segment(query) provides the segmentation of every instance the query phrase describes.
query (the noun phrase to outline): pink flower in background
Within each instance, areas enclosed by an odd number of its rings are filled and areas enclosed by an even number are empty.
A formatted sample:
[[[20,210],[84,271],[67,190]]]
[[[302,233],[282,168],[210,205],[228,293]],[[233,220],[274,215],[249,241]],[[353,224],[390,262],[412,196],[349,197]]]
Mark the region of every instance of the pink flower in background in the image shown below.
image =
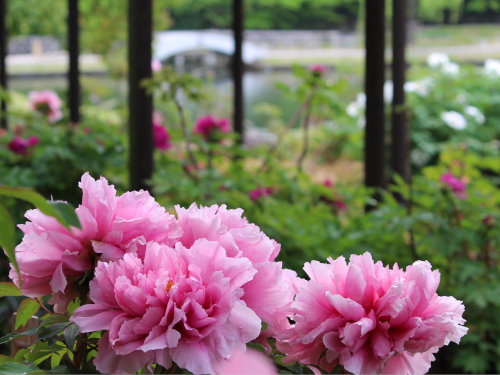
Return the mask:
[[[33,111],[39,112],[45,115],[52,124],[62,118],[62,113],[61,109],[62,103],[59,97],[54,91],[50,90],[44,90],[42,91],[31,91],[28,96],[29,97],[30,107]]]
[[[201,134],[206,141],[212,141],[216,140],[217,133],[227,133],[231,132],[230,121],[226,118],[221,118],[219,119],[211,115],[199,118],[196,123],[194,129],[194,134]]]
[[[27,139],[22,138],[17,136],[16,136],[9,142],[8,147],[11,151],[17,154],[23,155],[27,155],[28,152],[30,148],[38,144],[39,142],[39,138],[35,136],[31,136]]]
[[[322,65],[316,64],[317,65],[312,65],[309,67],[309,71],[318,76],[321,76],[325,74],[327,70],[327,68],[326,67]]]
[[[153,131],[154,141],[155,147],[163,151],[168,149],[171,148],[170,137],[170,135],[165,127],[159,124],[153,123]]]
[[[166,150],[171,148],[170,138],[170,134],[169,134],[167,129],[163,125],[163,115],[158,111],[153,111],[153,135],[154,143],[155,147],[161,150]]]
[[[94,303],[78,308],[71,319],[80,327],[81,332],[108,331],[100,340],[98,355],[94,363],[101,373],[133,373],[154,361],[169,369],[173,362],[195,374],[216,374],[212,363],[231,358],[236,353],[245,350],[246,344],[258,336],[261,329],[261,320],[241,299],[243,292],[241,288],[252,279],[256,272],[248,258],[229,258],[218,242],[198,240],[188,249],[178,242],[174,249],[154,243],[149,243],[143,261],[135,254],[127,254],[118,262],[105,263],[99,262],[95,272],[95,279],[90,282],[90,297]]]
[[[220,361],[214,365],[217,375],[253,375],[257,374],[262,375],[278,375],[278,371],[274,364],[263,354],[248,348],[245,352],[241,351],[236,352],[229,360]]]
[[[327,371],[332,371],[339,362],[349,372],[355,374],[422,374],[428,371],[438,349],[452,341],[458,343],[467,331],[462,317],[464,310],[463,303],[452,297],[439,297],[436,293],[440,279],[439,271],[432,271],[431,266],[427,261],[418,261],[404,270],[395,265],[393,269],[383,266],[381,262],[375,263],[369,253],[360,256],[352,254],[348,265],[343,257],[333,260],[329,258],[329,265],[314,261],[305,264],[304,268],[311,281],[303,281],[295,300],[291,306],[295,325],[279,334],[277,348],[288,355],[282,361],[288,363],[297,362],[318,365]],[[320,358],[326,349],[326,355]]]
[[[344,202],[340,200],[337,200],[333,201],[333,206],[337,209],[341,211],[346,211],[347,209],[347,204]]]
[[[333,206],[336,211],[346,211],[348,207],[346,203],[342,200],[342,195],[336,193],[336,197],[340,199],[332,199],[330,195],[330,197],[324,196],[325,195],[320,196],[321,201],[322,201]],[[333,188],[333,182],[329,179],[328,179],[324,181],[323,186],[330,188]]]
[[[270,328],[278,327],[288,322],[283,308],[293,300],[293,293],[288,282],[296,275],[293,271],[282,269],[282,262],[273,262],[280,252],[280,245],[268,237],[254,224],[249,223],[246,218],[242,217],[243,209],[237,209],[227,210],[225,205],[198,208],[195,203],[187,209],[175,206],[178,217],[178,222],[183,230],[183,234],[179,241],[186,247],[190,247],[196,240],[205,239],[218,242],[225,250],[228,257],[249,259],[258,272],[250,281],[243,286],[244,294],[241,298],[262,320],[269,324]]]
[[[125,253],[136,253],[143,257],[147,241],[156,241],[160,243],[173,244],[182,233],[181,229],[175,222],[175,217],[166,212],[146,191],[128,192],[118,197],[114,188],[104,177],[96,181],[87,173],[82,176],[79,186],[83,191],[82,204],[75,210],[83,229],[72,228],[68,230],[53,218],[45,215],[38,210],[29,210],[25,215],[30,221],[18,226],[25,234],[21,243],[16,248],[16,258],[20,268],[22,279],[21,291],[28,297],[38,297],[55,293],[51,302],[55,304],[56,312],[65,312],[67,305],[74,297],[71,288],[72,283],[85,274],[86,270],[92,270],[94,253],[100,254],[100,261],[107,261],[121,259]],[[20,286],[17,272],[12,268],[9,275],[16,285]]]
[[[162,69],[162,65],[160,61],[156,59],[153,59],[151,62],[151,68],[153,72],[157,72],[161,70]]]
[[[250,199],[255,202],[261,198],[269,196],[274,193],[274,187],[260,187],[250,191],[249,194]]]
[[[459,179],[453,176],[452,172],[447,172],[441,176],[440,181],[446,184],[455,194],[457,198],[462,199],[462,200],[467,198],[466,189],[466,183]]]

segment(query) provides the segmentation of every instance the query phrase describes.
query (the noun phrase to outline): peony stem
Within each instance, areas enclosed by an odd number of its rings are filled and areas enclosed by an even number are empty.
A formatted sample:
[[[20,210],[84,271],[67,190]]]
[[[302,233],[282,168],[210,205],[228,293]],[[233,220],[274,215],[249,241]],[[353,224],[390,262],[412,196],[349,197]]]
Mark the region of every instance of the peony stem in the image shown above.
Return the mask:
[[[181,127],[185,139],[186,145],[186,151],[189,158],[195,169],[198,170],[198,164],[195,156],[191,149],[191,143],[190,136],[188,131],[183,109],[181,104],[180,103],[177,99],[173,99],[178,113],[179,114]]]
[[[42,307],[48,314],[52,315],[53,313],[45,307],[42,301],[38,298],[34,299],[37,301],[41,308]]]

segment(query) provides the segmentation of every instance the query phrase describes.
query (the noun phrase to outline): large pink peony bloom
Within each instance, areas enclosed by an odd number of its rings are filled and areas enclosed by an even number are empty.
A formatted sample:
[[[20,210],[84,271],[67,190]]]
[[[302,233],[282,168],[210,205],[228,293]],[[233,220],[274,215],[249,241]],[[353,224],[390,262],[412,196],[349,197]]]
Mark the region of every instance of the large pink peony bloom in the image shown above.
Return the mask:
[[[207,239],[211,241],[217,241],[225,250],[229,257],[249,259],[258,272],[252,280],[243,286],[244,294],[242,298],[246,305],[256,312],[259,317],[271,327],[281,327],[287,319],[283,307],[291,303],[293,299],[293,293],[289,285],[289,280],[297,275],[291,270],[282,270],[282,262],[274,262],[280,250],[280,245],[275,241],[270,239],[254,224],[249,223],[246,218],[242,217],[243,209],[227,209],[226,205],[205,207],[198,208],[194,202],[188,209],[175,206],[178,217],[178,222],[183,230],[183,235],[179,240],[184,246],[189,247],[198,239]]]
[[[31,221],[19,226],[25,234],[21,243],[16,248],[16,256],[22,276],[22,286],[16,271],[12,269],[9,276],[21,289],[24,295],[31,297],[37,297],[55,293],[52,300],[58,312],[64,312],[69,302],[74,298],[72,283],[93,267],[93,257],[100,253],[100,260],[105,261],[121,259],[125,253],[136,253],[140,256],[144,255],[146,243],[151,240],[172,245],[182,233],[179,226],[175,222],[175,216],[168,214],[146,191],[128,192],[117,198],[115,189],[103,177],[96,181],[87,173],[82,176],[79,186],[83,189],[82,204],[75,210],[83,229],[72,228],[68,230],[53,218],[45,215],[38,210],[28,210],[25,216]]]
[[[381,262],[375,263],[368,252],[361,256],[352,255],[348,266],[343,257],[333,260],[329,258],[329,265],[314,261],[305,265],[304,269],[311,281],[303,281],[292,307],[296,324],[280,334],[277,347],[288,356],[282,361],[289,363],[298,361],[302,363],[318,365],[330,372],[339,362],[348,371],[355,374],[423,374],[428,371],[438,349],[452,341],[458,343],[468,330],[461,325],[465,322],[462,316],[465,307],[453,297],[439,297],[436,293],[440,279],[439,271],[432,271],[429,262],[418,261],[404,271],[395,265],[393,269],[383,266]]]
[[[143,262],[136,254],[126,254],[120,261],[107,263],[99,262],[95,272],[95,277],[90,284],[90,297],[94,303],[78,308],[71,319],[85,332],[108,330],[99,343],[99,353],[94,363],[101,373],[134,373],[141,368],[155,362],[169,368],[173,363],[196,374],[214,374],[213,363],[232,357],[235,352],[245,350],[246,343],[256,338],[260,332],[262,320],[240,299],[244,292],[241,288],[252,279],[256,271],[249,260],[244,258],[236,259],[227,257],[224,249],[216,242],[198,240],[188,249],[178,242],[174,249],[151,242],[148,246]]]
[[[54,91],[50,90],[44,90],[42,91],[31,91],[29,94],[29,101],[30,107],[33,111],[37,111],[45,115],[50,122],[53,123],[61,119],[63,115],[61,109],[62,103],[58,95]]]
[[[275,365],[264,355],[254,350],[249,349],[244,352],[237,351],[231,358],[231,359],[218,362],[214,366],[218,375],[253,375],[257,374],[262,375],[278,375],[278,371]]]

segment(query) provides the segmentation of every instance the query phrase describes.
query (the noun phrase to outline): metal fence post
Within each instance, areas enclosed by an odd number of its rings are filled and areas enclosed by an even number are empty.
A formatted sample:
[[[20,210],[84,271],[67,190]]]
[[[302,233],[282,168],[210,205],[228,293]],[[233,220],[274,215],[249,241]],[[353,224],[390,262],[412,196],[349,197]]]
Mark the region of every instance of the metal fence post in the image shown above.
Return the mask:
[[[141,86],[141,81],[152,76],[151,62],[152,58],[152,0],[128,0],[128,59],[129,71],[128,75],[129,83],[129,135],[130,157],[129,163],[130,181],[130,189],[135,190],[144,189],[151,192],[151,187],[146,181],[152,177],[153,171],[153,144],[152,115],[153,105],[152,96],[147,93],[146,89]]]
[[[382,188],[386,187],[385,170],[385,116],[384,111],[385,53],[385,0],[366,0],[365,18],[366,22],[365,31],[366,56],[365,67],[366,118],[365,139],[365,183],[367,187]]]
[[[68,81],[69,79],[69,101],[70,121],[74,124],[80,123],[80,93],[79,70],[79,54],[80,50],[79,45],[79,17],[78,0],[68,0],[68,40],[69,62]]]
[[[244,135],[244,97],[243,86],[244,64],[242,57],[243,31],[244,29],[244,0],[233,0],[233,22],[234,42],[233,69],[234,95],[234,115],[233,126],[234,130],[239,136],[239,142],[242,143]]]
[[[6,19],[7,7],[6,0],[0,0],[0,85],[3,90],[7,90],[7,75],[6,66],[7,44],[7,36]],[[7,129],[8,125],[7,118],[7,107],[5,99],[0,99],[0,128]]]
[[[406,115],[405,104],[405,93],[404,89],[406,68],[405,54],[406,42],[406,0],[393,0],[392,39],[392,71],[393,87],[392,118],[392,147],[391,163],[393,171],[401,176],[404,180],[408,182],[410,177],[409,156],[409,132]]]

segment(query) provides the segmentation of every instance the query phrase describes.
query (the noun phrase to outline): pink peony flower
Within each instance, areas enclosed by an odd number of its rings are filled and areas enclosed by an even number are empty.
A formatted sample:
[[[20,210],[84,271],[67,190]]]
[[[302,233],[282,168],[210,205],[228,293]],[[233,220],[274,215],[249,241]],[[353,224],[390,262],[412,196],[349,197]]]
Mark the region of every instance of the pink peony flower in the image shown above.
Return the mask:
[[[231,132],[230,123],[228,119],[224,118],[217,119],[216,117],[210,115],[203,117],[198,119],[194,128],[194,134],[201,134],[206,141],[217,141],[218,135],[221,133],[227,133]]]
[[[461,325],[466,321],[461,317],[464,311],[463,303],[452,297],[439,297],[436,293],[440,279],[439,271],[432,271],[428,261],[418,261],[404,270],[395,265],[393,269],[383,266],[381,262],[375,263],[369,253],[360,256],[352,255],[347,265],[343,256],[335,260],[328,258],[329,264],[323,264],[316,261],[306,263],[304,268],[311,281],[303,281],[295,300],[291,306],[295,325],[279,334],[277,348],[288,355],[282,361],[288,363],[299,361],[304,364],[318,365],[327,371],[332,371],[338,363],[353,374],[422,374],[428,371],[438,349],[452,341],[458,343],[468,330]]]
[[[17,136],[16,136],[9,142],[8,147],[11,151],[17,154],[23,155],[27,155],[30,148],[38,144],[39,142],[39,138],[35,136],[31,136],[27,139],[22,138]]]
[[[221,361],[215,364],[215,368],[218,375],[252,375],[256,374],[263,375],[278,375],[277,369],[271,361],[263,354],[251,349],[247,349],[246,352],[238,351],[228,360]]]
[[[31,91],[29,94],[29,99],[31,110],[39,112],[46,116],[51,123],[54,123],[62,118],[62,114],[61,107],[62,103],[59,97],[54,91],[50,90],[45,90],[41,91]]]
[[[228,257],[237,258],[247,258],[253,263],[253,267],[258,271],[254,278],[243,286],[245,294],[240,298],[271,328],[282,326],[287,314],[283,311],[283,307],[292,302],[293,296],[289,281],[297,275],[291,270],[282,270],[282,262],[273,262],[280,252],[280,245],[275,241],[270,239],[254,224],[248,223],[247,219],[241,217],[243,210],[237,209],[227,210],[225,205],[198,208],[195,203],[187,209],[175,206],[178,217],[178,222],[183,230],[183,234],[178,241],[187,248],[200,239],[206,239],[210,241],[217,241],[225,250]]]
[[[22,241],[16,248],[16,256],[22,276],[22,286],[15,270],[11,269],[9,276],[25,295],[31,297],[38,297],[54,293],[51,303],[56,304],[55,308],[57,312],[64,312],[69,302],[75,297],[71,288],[73,283],[93,267],[93,259],[97,253],[102,261],[122,259],[125,253],[136,253],[143,257],[147,241],[171,244],[183,233],[175,221],[175,217],[166,212],[146,191],[129,192],[117,197],[115,189],[103,177],[96,181],[87,173],[82,176],[79,186],[83,191],[82,204],[75,210],[83,229],[72,228],[68,230],[53,218],[45,215],[36,209],[27,211],[26,216],[30,221],[18,227],[25,233]]]
[[[153,72],[157,72],[161,70],[162,69],[162,65],[160,61],[156,59],[153,59],[151,62],[151,68]]]
[[[165,127],[159,124],[153,123],[153,131],[154,141],[155,147],[163,151],[168,149],[171,148],[170,137],[170,135]]]
[[[466,189],[466,183],[459,179],[453,176],[452,172],[447,172],[441,176],[440,181],[444,183],[451,189],[458,199],[462,199],[463,200],[467,198]]]
[[[90,297],[94,303],[77,308],[71,319],[85,332],[104,330],[108,331],[99,341],[99,353],[94,363],[101,373],[134,373],[141,368],[155,362],[169,369],[173,362],[195,374],[216,374],[212,363],[231,358],[236,352],[245,350],[246,343],[256,338],[260,334],[261,320],[241,299],[244,293],[241,288],[252,279],[256,271],[248,259],[227,257],[226,252],[218,242],[198,240],[188,249],[180,243],[176,243],[175,250],[164,245],[149,242],[143,262],[136,254],[128,254],[116,262],[107,263],[99,262],[95,272],[95,278],[90,283]]]
[[[317,76],[321,76],[325,74],[327,70],[325,66],[316,64],[317,65],[312,65],[309,67],[309,71],[313,73],[313,74]]]
[[[347,205],[344,201],[340,200],[334,200],[333,203],[334,207],[340,211],[346,211],[347,209]]]
[[[153,135],[154,143],[155,147],[161,150],[166,150],[171,147],[170,140],[170,135],[165,127],[162,125],[163,121],[163,115],[157,111],[153,111]]]
[[[249,194],[250,199],[255,202],[256,201],[264,197],[270,196],[270,195],[274,193],[274,187],[260,187],[250,191]]]

